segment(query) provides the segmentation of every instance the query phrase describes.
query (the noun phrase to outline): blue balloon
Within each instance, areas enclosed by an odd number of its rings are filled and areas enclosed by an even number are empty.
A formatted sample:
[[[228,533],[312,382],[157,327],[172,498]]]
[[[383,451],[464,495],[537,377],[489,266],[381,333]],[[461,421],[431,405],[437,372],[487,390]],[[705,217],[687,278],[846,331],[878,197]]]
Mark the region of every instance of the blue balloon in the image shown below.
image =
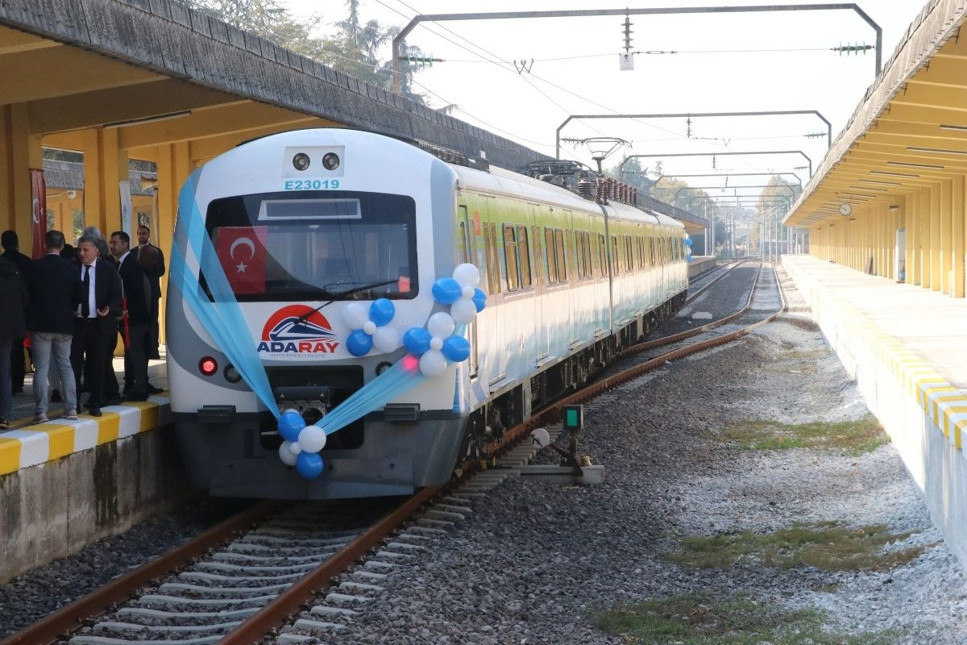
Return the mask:
[[[684,244],[689,247],[693,246],[693,241],[691,238],[687,238],[684,240]]]
[[[405,332],[403,336],[403,344],[407,351],[416,355],[421,355],[427,351],[430,347],[431,335],[425,328],[416,327],[412,327]]]
[[[372,337],[361,330],[355,330],[347,336],[346,345],[347,349],[353,356],[360,357],[366,355],[371,349],[373,345]]]
[[[470,344],[465,338],[456,335],[452,335],[445,339],[443,343],[442,352],[448,360],[455,363],[464,361],[470,356]]]
[[[378,326],[383,326],[389,323],[395,315],[395,305],[389,300],[385,298],[380,298],[371,303],[369,314],[370,319]]]
[[[474,287],[474,294],[472,299],[478,313],[482,311],[485,308],[487,300],[487,296],[485,292],[479,287]]]
[[[301,414],[297,411],[293,409],[287,409],[280,417],[278,421],[278,430],[280,435],[287,441],[294,442],[298,440],[298,436],[301,430],[307,425]]]
[[[442,304],[449,305],[457,301],[462,295],[462,287],[455,279],[448,277],[436,279],[432,287],[432,292],[435,299]]]
[[[302,451],[298,456],[296,463],[296,468],[299,474],[304,478],[309,479],[313,479],[317,477],[322,473],[324,464],[323,460],[319,453]]]
[[[687,255],[687,261],[689,262],[693,261],[693,258],[691,254]]]

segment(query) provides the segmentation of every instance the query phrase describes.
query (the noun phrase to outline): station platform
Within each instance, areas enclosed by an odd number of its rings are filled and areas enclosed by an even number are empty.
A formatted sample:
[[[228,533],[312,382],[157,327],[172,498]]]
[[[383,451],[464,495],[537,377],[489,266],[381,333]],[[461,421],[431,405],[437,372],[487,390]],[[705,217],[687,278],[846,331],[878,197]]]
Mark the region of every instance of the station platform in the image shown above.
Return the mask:
[[[813,256],[784,255],[781,262],[811,308],[812,315],[849,374],[854,377],[867,404],[889,434],[912,477],[923,492],[931,517],[963,564],[967,567],[967,456],[964,452],[967,430],[967,300],[952,298],[916,285],[900,284],[887,278],[869,275]]]
[[[147,402],[129,402],[102,407],[102,417],[94,417],[81,413],[75,422],[63,418],[63,403],[51,403],[48,412],[49,422],[34,424],[33,373],[27,374],[23,392],[13,396],[13,411],[10,430],[0,432],[0,476],[53,460],[112,441],[167,425],[170,421],[170,408],[167,394],[166,364],[164,358],[149,362],[149,380],[151,384],[164,390],[160,395],[150,396]],[[123,358],[115,358],[112,364],[119,382],[123,385]]]

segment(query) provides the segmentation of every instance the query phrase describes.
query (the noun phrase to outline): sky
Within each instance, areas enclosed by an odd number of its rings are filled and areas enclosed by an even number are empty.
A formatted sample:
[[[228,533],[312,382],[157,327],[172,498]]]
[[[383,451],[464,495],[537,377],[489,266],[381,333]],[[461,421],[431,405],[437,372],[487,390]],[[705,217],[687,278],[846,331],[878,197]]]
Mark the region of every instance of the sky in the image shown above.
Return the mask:
[[[764,184],[770,177],[737,173],[783,172],[785,180],[807,183],[810,165],[818,167],[827,149],[826,124],[816,115],[702,117],[698,113],[727,112],[815,111],[832,124],[833,139],[844,128],[875,76],[875,53],[841,54],[830,48],[875,43],[875,31],[853,10],[827,11],[724,13],[631,16],[634,71],[619,71],[619,52],[624,51],[624,16],[423,22],[407,37],[407,42],[443,61],[417,72],[415,80],[431,108],[450,106],[455,117],[549,155],[554,155],[558,128],[573,115],[596,115],[592,118],[572,119],[560,131],[562,156],[594,166],[593,156],[600,156],[619,139],[623,140],[603,162],[605,168],[616,166],[628,155],[687,155],[660,159],[664,175],[734,172],[726,192],[744,195],[758,190],[737,191],[734,187]],[[754,0],[740,2],[663,0],[590,3],[578,0],[461,2],[457,0],[360,0],[360,18],[403,27],[416,15],[512,11],[758,5],[779,4]],[[882,28],[884,68],[909,26],[924,7],[924,0],[861,0],[856,3]],[[342,0],[279,0],[293,16],[321,15],[324,26],[345,18],[347,10]],[[723,178],[689,177],[689,185],[718,187],[709,194],[723,194]],[[694,114],[689,125],[686,118],[600,118],[606,115]],[[653,177],[660,157],[641,157]],[[784,154],[724,154],[720,153],[790,151]],[[382,60],[391,60],[388,45]],[[788,4],[821,4],[802,0]]]

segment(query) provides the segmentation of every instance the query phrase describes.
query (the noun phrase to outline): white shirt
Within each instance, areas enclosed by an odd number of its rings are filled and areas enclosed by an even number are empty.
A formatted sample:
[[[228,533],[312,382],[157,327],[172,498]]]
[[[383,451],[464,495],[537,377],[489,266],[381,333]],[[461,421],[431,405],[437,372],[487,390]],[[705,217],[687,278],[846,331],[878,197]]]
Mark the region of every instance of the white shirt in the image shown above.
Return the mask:
[[[89,318],[95,318],[98,316],[95,295],[95,289],[96,273],[95,269],[97,258],[89,266],[88,272],[89,286],[88,300],[89,306]],[[81,264],[80,275],[83,282],[86,265]],[[76,312],[77,317],[82,317],[82,305],[78,305]]]

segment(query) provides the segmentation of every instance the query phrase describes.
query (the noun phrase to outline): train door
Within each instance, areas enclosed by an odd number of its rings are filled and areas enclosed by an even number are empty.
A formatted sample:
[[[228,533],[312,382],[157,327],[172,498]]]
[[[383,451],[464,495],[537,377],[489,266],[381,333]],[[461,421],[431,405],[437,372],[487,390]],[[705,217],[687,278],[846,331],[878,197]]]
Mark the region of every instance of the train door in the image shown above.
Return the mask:
[[[460,263],[471,263],[478,267],[483,264],[477,256],[476,237],[481,234],[481,224],[478,212],[473,220],[471,220],[467,204],[459,204],[458,212],[459,243],[461,247],[458,251],[458,259]],[[474,321],[468,325],[468,339],[470,343],[471,350],[468,362],[469,375],[471,379],[476,378],[479,364],[477,331],[477,325]]]

